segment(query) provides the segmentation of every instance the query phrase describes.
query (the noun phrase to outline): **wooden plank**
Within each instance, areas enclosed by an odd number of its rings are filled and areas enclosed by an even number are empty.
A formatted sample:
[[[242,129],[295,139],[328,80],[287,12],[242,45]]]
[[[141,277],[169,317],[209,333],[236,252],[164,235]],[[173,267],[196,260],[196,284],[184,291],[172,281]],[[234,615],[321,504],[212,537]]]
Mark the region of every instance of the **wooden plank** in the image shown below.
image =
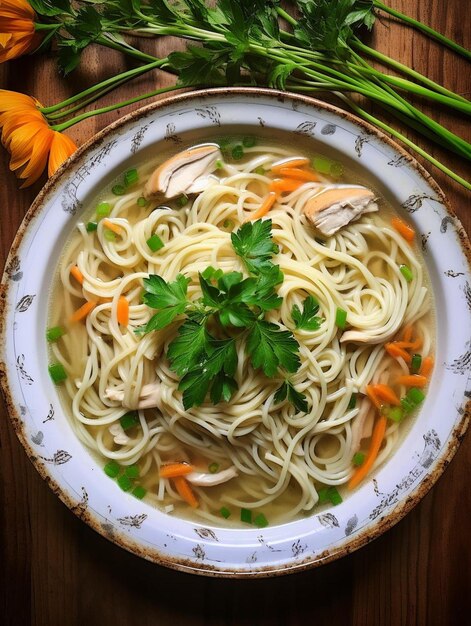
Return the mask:
[[[257,625],[304,626],[309,623],[372,626],[391,624],[424,625],[464,623],[470,609],[471,547],[468,528],[471,517],[471,493],[466,478],[471,475],[471,439],[467,436],[449,469],[429,495],[395,528],[357,553],[323,568],[281,579],[249,581],[224,581],[192,577],[155,566],[114,547],[75,518],[54,496],[29,463],[10,426],[3,406],[0,428],[0,620],[2,624],[50,626],[69,624],[123,624],[193,626],[230,626]],[[56,102],[82,89],[98,76],[103,78],[133,64],[116,53],[89,49],[83,68],[64,81],[57,76],[53,59],[23,59],[0,67],[0,86],[33,94],[46,104]],[[464,95],[471,96],[470,65],[456,55],[385,17],[375,26],[374,46]],[[415,0],[391,0],[391,5],[426,22],[461,43],[470,47],[469,5],[461,0],[419,2]],[[25,211],[41,186],[19,192],[16,181],[7,170],[7,158],[4,150],[0,151],[0,259],[1,265]],[[435,170],[431,170],[469,231],[471,227],[470,195]],[[69,134],[79,143],[136,106],[86,121],[72,129]],[[431,107],[424,107],[438,119],[471,140],[469,120]],[[157,72],[121,89],[120,98],[130,97],[138,88],[146,91],[170,81]],[[469,176],[469,170],[461,160],[437,148],[432,152],[460,174]],[[158,44],[159,53],[165,55],[175,44],[167,38]],[[104,99],[104,104],[113,102],[113,94]],[[151,51],[155,43],[148,41],[146,45]]]

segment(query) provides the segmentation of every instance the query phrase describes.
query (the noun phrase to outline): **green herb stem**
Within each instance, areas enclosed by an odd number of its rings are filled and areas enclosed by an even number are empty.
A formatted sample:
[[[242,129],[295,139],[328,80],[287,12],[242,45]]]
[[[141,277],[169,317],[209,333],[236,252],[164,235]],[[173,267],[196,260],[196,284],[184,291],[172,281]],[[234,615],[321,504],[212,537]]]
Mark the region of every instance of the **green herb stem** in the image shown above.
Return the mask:
[[[471,61],[471,51],[470,51],[428,26],[419,21],[396,10],[384,4],[378,0],[374,0],[374,6],[397,18],[424,33],[463,56],[467,59]]]

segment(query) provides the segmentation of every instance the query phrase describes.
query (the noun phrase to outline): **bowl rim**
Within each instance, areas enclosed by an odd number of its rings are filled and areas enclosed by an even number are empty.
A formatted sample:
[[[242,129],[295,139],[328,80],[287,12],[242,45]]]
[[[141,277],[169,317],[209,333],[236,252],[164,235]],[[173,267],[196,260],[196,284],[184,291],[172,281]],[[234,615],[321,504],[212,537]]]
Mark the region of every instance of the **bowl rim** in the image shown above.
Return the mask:
[[[440,477],[452,459],[464,437],[471,419],[471,399],[465,395],[460,411],[460,419],[456,419],[446,447],[440,452],[433,471],[425,475],[414,492],[369,527],[364,529],[335,548],[328,548],[321,553],[296,562],[261,566],[250,570],[237,570],[198,563],[186,558],[170,557],[156,549],[144,548],[129,536],[122,533],[108,534],[93,513],[78,506],[56,481],[53,474],[46,465],[41,464],[28,440],[10,388],[6,360],[6,333],[5,314],[7,309],[9,283],[7,270],[16,254],[31,221],[43,207],[43,203],[59,184],[64,173],[90,148],[99,146],[111,133],[131,122],[135,122],[152,112],[168,108],[183,102],[214,97],[227,98],[234,96],[264,97],[319,108],[345,119],[388,145],[406,160],[434,191],[449,216],[453,219],[460,246],[471,274],[471,244],[462,223],[456,215],[444,193],[432,176],[411,154],[382,131],[351,113],[329,103],[300,94],[264,88],[250,87],[226,87],[189,91],[164,98],[131,112],[107,126],[87,140],[57,171],[45,184],[36,197],[25,215],[15,236],[5,263],[0,290],[0,382],[10,421],[19,440],[32,464],[54,493],[74,514],[105,538],[132,553],[160,565],[184,572],[223,578],[251,578],[269,577],[304,571],[331,562],[355,551],[380,536],[401,520],[412,508],[418,504]]]

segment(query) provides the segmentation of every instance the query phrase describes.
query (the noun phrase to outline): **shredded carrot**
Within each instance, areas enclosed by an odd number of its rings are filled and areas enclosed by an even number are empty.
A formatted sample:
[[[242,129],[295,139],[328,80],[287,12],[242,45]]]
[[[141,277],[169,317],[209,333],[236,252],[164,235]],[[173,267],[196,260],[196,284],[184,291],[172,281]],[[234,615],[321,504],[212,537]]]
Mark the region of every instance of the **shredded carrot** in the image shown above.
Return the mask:
[[[414,374],[410,375],[404,375],[397,378],[397,384],[403,385],[407,387],[424,387],[427,383],[427,378],[423,375]]]
[[[350,490],[356,487],[365,477],[369,472],[373,465],[376,458],[377,458],[384,436],[386,430],[387,420],[385,416],[381,415],[375,423],[371,439],[371,444],[366,457],[362,465],[355,471],[348,484]]]
[[[84,281],[84,277],[82,273],[79,269],[78,266],[74,265],[76,266],[72,266],[70,270],[70,274],[82,285]]]
[[[274,179],[270,186],[270,191],[278,193],[288,192],[292,192],[296,190],[305,183],[305,182],[291,179]]]
[[[393,389],[389,385],[383,384],[377,384],[373,386],[375,394],[379,399],[391,405],[400,406],[400,401]]]
[[[433,357],[429,356],[423,359],[420,371],[420,375],[427,377],[429,377],[433,369],[434,364],[434,360]]]
[[[375,389],[373,385],[367,385],[365,390],[367,395],[376,408],[380,409],[381,405],[382,404],[375,391]]]
[[[391,223],[394,229],[405,239],[410,243],[414,240],[415,236],[415,230],[405,222],[398,217],[394,216],[391,220]]]
[[[174,483],[177,490],[179,494],[182,498],[186,502],[193,508],[198,508],[198,501],[187,480],[183,476],[179,476],[174,479]]]
[[[117,309],[117,319],[118,323],[124,326],[127,326],[129,322],[129,302],[125,296],[121,296],[118,300]]]
[[[285,168],[280,168],[279,173],[282,176],[286,178],[290,178],[305,181],[317,182],[319,179],[317,173],[310,169],[303,170],[298,168],[290,167],[283,167]]]
[[[186,475],[194,471],[193,466],[187,463],[171,463],[164,465],[160,468],[159,474],[161,478],[173,478]]]
[[[118,235],[121,235],[123,230],[121,226],[118,225],[107,219],[104,219],[102,223],[104,227]]]
[[[269,192],[269,193],[264,200],[260,206],[255,212],[251,214],[249,218],[251,221],[259,219],[267,214],[272,207],[276,200],[277,196],[276,192]]]
[[[296,158],[284,159],[280,162],[273,164],[271,171],[275,173],[279,173],[281,169],[289,167],[290,168],[297,168],[305,166],[309,164],[309,159],[300,157],[302,158]]]
[[[395,345],[399,348],[409,350],[416,350],[422,347],[422,340],[418,338],[415,342],[409,341],[398,341],[394,342],[394,346]]]
[[[88,301],[83,305],[70,316],[70,321],[77,322],[85,318],[96,305],[96,302]]]
[[[394,358],[403,358],[406,363],[410,363],[412,359],[411,355],[407,353],[404,349],[398,347],[396,343],[389,343],[385,345],[385,349],[388,353],[388,354]]]
[[[413,330],[412,325],[409,325],[404,328],[404,329],[402,337],[402,341],[409,342],[411,341],[412,337]]]

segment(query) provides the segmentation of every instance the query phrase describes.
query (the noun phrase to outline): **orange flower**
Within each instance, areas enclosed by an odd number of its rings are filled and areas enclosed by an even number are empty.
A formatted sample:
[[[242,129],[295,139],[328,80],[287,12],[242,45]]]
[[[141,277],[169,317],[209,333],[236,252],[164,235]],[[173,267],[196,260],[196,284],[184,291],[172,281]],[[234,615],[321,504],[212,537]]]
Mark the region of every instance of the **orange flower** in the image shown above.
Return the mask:
[[[42,35],[35,30],[35,21],[36,15],[29,3],[25,0],[0,0],[0,63],[20,56],[37,48],[42,40]]]
[[[10,91],[0,90],[0,124],[2,145],[11,153],[10,169],[16,173],[18,177],[25,180],[23,187],[31,186],[41,175],[48,162],[48,176],[52,175],[65,160],[76,150],[76,146],[71,139],[50,127],[47,121],[39,109],[40,103],[30,96]]]

